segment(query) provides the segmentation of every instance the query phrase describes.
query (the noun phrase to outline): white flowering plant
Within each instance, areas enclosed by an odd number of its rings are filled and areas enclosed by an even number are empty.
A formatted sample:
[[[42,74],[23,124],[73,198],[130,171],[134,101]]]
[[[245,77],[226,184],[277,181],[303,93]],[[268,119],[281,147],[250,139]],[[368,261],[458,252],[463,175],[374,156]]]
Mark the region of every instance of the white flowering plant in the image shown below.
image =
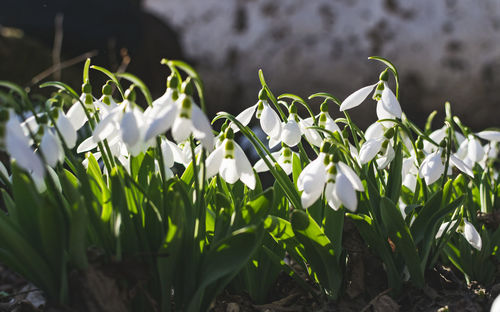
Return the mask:
[[[425,273],[439,262],[457,267],[467,279],[491,283],[499,260],[497,254],[500,236],[495,217],[499,208],[498,150],[500,131],[493,129],[474,132],[451,113],[451,105],[447,102],[444,126],[432,131],[433,112],[423,130],[407,118],[399,101],[399,77],[395,66],[384,58],[371,57],[385,66],[377,83],[364,87],[341,101],[329,93],[315,93],[306,100],[289,92],[275,98],[260,71],[261,89],[256,103],[235,116],[221,111],[210,123],[206,115],[202,81],[194,69],[182,61],[163,60],[170,70],[165,93],[155,101],[141,79],[127,73],[114,73],[86,62],[83,72],[83,86],[80,95],[63,82],[45,82],[40,87],[57,89],[50,98],[42,100],[14,84],[0,80],[0,144],[9,160],[0,164],[1,193],[4,211],[0,213],[0,260],[43,290],[52,301],[70,306],[75,295],[71,280],[105,264],[135,264],[143,269],[141,277],[125,275],[119,277],[122,287],[135,290],[123,299],[131,310],[192,311],[208,310],[216,296],[226,287],[247,291],[255,302],[263,303],[281,271],[317,298],[338,299],[347,289],[353,251],[345,242],[345,222],[354,224],[367,249],[383,263],[388,285],[396,295],[408,280],[417,287],[425,286]],[[370,94],[376,103],[377,120],[363,132],[353,121],[347,111],[362,104]],[[100,96],[91,88],[90,69],[108,78]],[[240,144],[243,137],[250,142],[260,159],[250,159]],[[266,137],[259,136],[249,127],[254,116]],[[273,178],[267,190],[261,172],[269,171]],[[139,89],[147,108],[137,105]],[[298,263],[307,276],[299,274],[291,262]],[[391,90],[391,76],[396,87]]]

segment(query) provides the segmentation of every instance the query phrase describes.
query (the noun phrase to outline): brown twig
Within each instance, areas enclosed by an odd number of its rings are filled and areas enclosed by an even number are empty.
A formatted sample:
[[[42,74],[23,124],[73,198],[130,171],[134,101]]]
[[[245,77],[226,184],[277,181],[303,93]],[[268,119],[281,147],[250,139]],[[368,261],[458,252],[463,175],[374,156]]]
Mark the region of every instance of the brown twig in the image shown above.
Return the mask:
[[[84,61],[88,58],[92,57],[98,54],[98,50],[92,50],[81,55],[52,66],[33,77],[31,81],[31,85],[34,85],[49,76],[55,72],[59,70],[61,70],[79,63]]]

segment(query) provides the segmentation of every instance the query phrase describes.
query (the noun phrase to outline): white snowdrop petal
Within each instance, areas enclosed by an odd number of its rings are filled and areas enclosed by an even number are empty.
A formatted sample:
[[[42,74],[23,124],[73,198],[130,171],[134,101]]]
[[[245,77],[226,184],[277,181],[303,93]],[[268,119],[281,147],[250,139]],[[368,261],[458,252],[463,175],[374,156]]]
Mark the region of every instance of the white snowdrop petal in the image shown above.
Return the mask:
[[[325,196],[327,200],[329,206],[336,211],[339,209],[342,203],[341,202],[336,195],[335,190],[335,183],[327,183],[326,187],[325,188]]]
[[[175,118],[177,114],[177,105],[171,105],[160,113],[162,114],[154,118],[149,127],[146,131],[145,136],[145,140],[148,141],[153,138],[157,136],[166,132],[171,127],[174,122]]]
[[[40,150],[43,155],[45,160],[50,167],[55,167],[60,160],[60,155],[62,148],[61,144],[57,136],[56,136],[48,129],[46,129],[41,141],[40,146]]]
[[[206,178],[210,178],[216,175],[219,171],[223,157],[225,145],[226,140],[224,140],[222,144],[217,148],[207,157],[206,162]]]
[[[311,117],[298,121],[301,128],[302,133],[304,134],[307,140],[307,141],[316,146],[320,147],[322,143],[322,139],[321,137],[317,131],[313,129],[308,129],[308,128],[313,126],[313,121]]]
[[[301,140],[301,133],[300,128],[296,121],[290,118],[287,123],[283,126],[282,131],[281,137],[283,142],[284,143],[290,147],[293,147],[297,145]]]
[[[475,134],[477,135],[477,136],[485,140],[488,140],[494,142],[499,142],[500,140],[500,131],[489,130],[485,130]]]
[[[353,169],[343,162],[339,161],[337,165],[341,172],[346,176],[353,186],[355,190],[362,192],[364,191],[364,188],[362,182],[358,176]]]
[[[238,144],[234,141],[234,154],[238,171],[240,175],[240,179],[247,187],[251,189],[255,189],[256,181],[254,173],[252,166],[244,152]]]
[[[360,105],[368,96],[373,90],[376,85],[376,84],[368,86],[367,86],[360,89],[356,91],[347,97],[342,103],[340,107],[340,111],[342,111],[353,108]]]
[[[480,235],[473,225],[468,221],[464,219],[464,222],[463,235],[472,247],[473,247],[480,251],[482,248],[482,240]]]
[[[483,148],[480,142],[475,138],[471,135],[468,139],[468,151],[467,155],[472,161],[477,162],[478,162],[483,159],[485,153]]]
[[[379,120],[386,119],[394,119],[397,117],[396,116],[387,111],[384,106],[381,100],[377,102],[376,111],[377,117]],[[383,122],[378,122],[381,123],[384,127],[388,128],[392,127],[394,124],[394,122],[388,121],[381,121]]]
[[[264,104],[264,107],[260,119],[261,128],[269,137],[274,138],[278,138],[281,133],[281,121],[277,114],[268,104]]]
[[[213,150],[215,144],[215,140],[210,122],[206,116],[203,112],[198,106],[193,104],[192,107],[191,116],[192,120],[193,132],[194,137],[201,141],[202,146],[209,152]]]
[[[239,114],[235,117],[243,126],[247,126],[250,122],[255,111],[258,105],[256,103],[255,105],[251,106],[244,110]],[[239,127],[232,123],[231,124],[231,128],[232,128],[234,132],[238,132],[240,130]]]
[[[65,143],[68,148],[71,149],[75,146],[77,138],[77,133],[73,126],[69,120],[65,115],[64,113],[60,112],[58,119],[56,124],[59,131],[60,132]]]
[[[302,171],[299,176],[297,182],[297,187],[299,191],[305,190],[304,189],[305,178],[306,179],[312,176],[314,180],[315,179],[321,182],[321,188],[324,184],[326,179],[326,168],[324,162],[325,153],[320,153],[316,159],[308,164]]]
[[[239,173],[237,167],[236,160],[231,158],[224,158],[221,163],[220,169],[219,171],[220,175],[227,183],[234,184],[239,178]]]
[[[473,178],[474,176],[472,169],[461,160],[459,158],[452,154],[451,156],[450,154],[450,163],[456,167],[461,171]]]
[[[375,122],[369,126],[365,132],[365,139],[367,140],[376,139],[384,136],[384,131],[385,131],[383,126],[381,123]]]
[[[339,172],[336,176],[335,189],[335,194],[337,197],[347,209],[353,212],[357,210],[357,197],[354,189],[351,183],[343,173]]]
[[[378,153],[381,149],[384,138],[379,138],[375,139],[371,139],[365,142],[361,147],[359,154],[359,159],[361,164],[365,164],[372,160]]]
[[[93,137],[90,137],[81,142],[77,149],[77,153],[80,153],[89,151],[97,147],[97,143],[95,143]]]
[[[71,106],[66,115],[76,131],[80,129],[85,123],[87,121],[87,117],[81,103],[78,101]]]
[[[192,132],[192,124],[191,120],[186,118],[180,117],[179,117],[175,119],[175,120],[171,130],[172,135],[175,141],[178,143],[185,141],[189,136]]]
[[[140,139],[138,125],[135,114],[131,111],[124,113],[120,125],[121,134],[123,142],[129,147],[135,145],[138,141]]]
[[[392,91],[387,85],[387,83],[385,83],[385,87],[383,91],[382,90],[382,94],[381,98],[382,104],[385,110],[392,115],[398,118],[401,118],[402,114],[402,110],[400,105],[396,97]]]
[[[457,221],[456,220],[449,222],[445,222],[441,224],[435,236],[436,240],[437,239],[441,238],[444,233],[444,232],[448,227],[448,230],[452,229],[455,225]],[[450,224],[451,222],[451,226]]]
[[[444,165],[441,159],[441,151],[440,150],[428,155],[424,160],[420,166],[419,175],[425,179],[427,186],[435,182],[443,175],[444,171]]]
[[[174,156],[169,144],[167,143],[165,139],[164,138],[161,142],[161,148],[164,165],[167,168],[171,168],[174,164]]]
[[[311,193],[303,192],[301,196],[301,203],[304,209],[309,207],[315,203],[320,197],[322,193],[323,188],[313,190]]]

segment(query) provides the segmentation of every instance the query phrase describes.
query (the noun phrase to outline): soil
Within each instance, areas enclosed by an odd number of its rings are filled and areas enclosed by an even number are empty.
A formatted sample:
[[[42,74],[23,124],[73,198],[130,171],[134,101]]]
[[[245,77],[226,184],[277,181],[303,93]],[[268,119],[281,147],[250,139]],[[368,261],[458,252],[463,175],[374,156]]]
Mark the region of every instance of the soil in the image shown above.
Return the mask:
[[[225,291],[217,297],[211,308],[211,312],[287,312],[291,311],[348,312],[358,311],[365,312],[388,312],[407,311],[412,312],[443,311],[488,311],[494,298],[500,293],[500,283],[489,287],[484,287],[475,282],[466,285],[458,273],[447,267],[439,266],[433,270],[426,272],[427,284],[423,289],[417,289],[408,283],[398,295],[385,288],[385,275],[383,270],[376,270],[377,266],[365,268],[365,275],[357,281],[353,281],[352,277],[359,278],[357,274],[348,273],[348,284],[344,293],[338,301],[328,300],[317,293],[312,294],[297,285],[295,281],[284,273],[279,276],[269,296],[267,304],[255,304],[246,293],[235,294]],[[0,312],[61,312],[76,311],[67,307],[56,307],[47,302],[40,291],[4,266],[0,266]],[[84,276],[80,276],[81,295],[78,305],[90,311],[125,311],[123,296],[114,286],[114,280],[94,269]],[[111,291],[105,292],[105,299],[101,294],[103,287]],[[73,291],[79,285],[72,285]],[[100,288],[92,288],[98,284]],[[101,303],[104,298],[107,303]],[[372,259],[371,263],[378,264]]]

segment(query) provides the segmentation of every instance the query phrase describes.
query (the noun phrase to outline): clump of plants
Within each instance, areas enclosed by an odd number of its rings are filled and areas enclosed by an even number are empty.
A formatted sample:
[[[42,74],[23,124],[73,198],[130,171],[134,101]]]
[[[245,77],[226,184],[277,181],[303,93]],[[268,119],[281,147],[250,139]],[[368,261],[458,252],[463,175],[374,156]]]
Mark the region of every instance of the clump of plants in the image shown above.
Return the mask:
[[[499,210],[498,130],[473,131],[454,116],[448,102],[444,124],[433,128],[434,111],[422,129],[408,119],[399,100],[399,77],[395,66],[381,57],[371,57],[385,66],[378,79],[341,101],[329,93],[316,93],[305,99],[290,93],[274,96],[260,71],[261,88],[255,103],[236,116],[221,112],[210,122],[206,115],[202,81],[194,69],[180,61],[162,60],[171,70],[164,94],[154,101],[143,82],[129,73],[114,73],[86,61],[81,93],[61,82],[45,82],[39,87],[54,89],[50,98],[41,98],[12,83],[0,81],[0,143],[9,160],[0,164],[1,192],[4,210],[0,212],[0,261],[41,289],[53,303],[83,310],[178,311],[207,311],[218,294],[228,287],[245,292],[257,303],[264,303],[279,274],[286,274],[319,300],[338,300],[346,290],[346,267],[352,267],[350,249],[343,244],[344,222],[353,222],[369,251],[381,261],[392,293],[395,297],[407,282],[420,289],[426,285],[426,272],[439,263],[455,267],[467,282],[475,280],[487,285],[493,283],[497,274],[499,235],[498,225],[484,220],[494,219]],[[363,132],[350,118],[348,110],[360,105],[376,105],[377,121]],[[249,141],[260,158],[253,166],[238,142],[243,137]],[[100,93],[92,88],[90,73],[108,78]],[[273,176],[270,186],[264,190],[260,175],[267,170]],[[266,136],[258,136],[248,125],[257,124]],[[145,109],[137,104],[138,97],[148,105]],[[297,274],[296,262],[306,274]],[[107,291],[94,291],[98,284]],[[344,116],[333,119],[331,113]]]

